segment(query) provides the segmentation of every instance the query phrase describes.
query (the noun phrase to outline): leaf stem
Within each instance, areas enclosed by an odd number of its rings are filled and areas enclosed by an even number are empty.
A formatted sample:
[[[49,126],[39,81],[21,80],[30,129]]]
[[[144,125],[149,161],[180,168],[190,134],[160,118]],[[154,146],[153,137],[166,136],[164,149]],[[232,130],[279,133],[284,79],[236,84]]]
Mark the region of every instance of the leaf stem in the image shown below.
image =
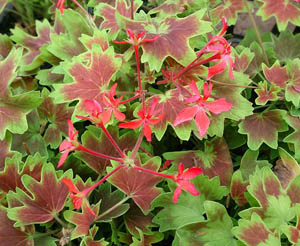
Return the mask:
[[[118,158],[110,156],[103,154],[100,153],[87,148],[81,145],[79,145],[76,149],[76,150],[80,150],[88,153],[99,157],[105,159],[117,161],[121,163],[123,163],[123,159],[122,158]]]
[[[243,0],[243,2],[247,10],[248,14],[250,18],[251,24],[252,22],[253,27],[255,30],[256,35],[259,42],[259,44],[262,50],[264,59],[266,63],[266,65],[270,66],[266,52],[264,47],[263,44],[258,28],[253,16],[251,12],[249,7],[248,2],[247,0]]]
[[[101,129],[102,129],[106,136],[114,147],[118,152],[123,159],[125,157],[125,155],[122,151],[118,145],[112,137],[105,127],[103,123],[99,125]]]
[[[140,95],[136,95],[134,96],[119,103],[119,105],[121,105],[127,103],[136,99],[140,97]]]
[[[32,238],[35,239],[43,237],[50,235],[56,234],[57,233],[61,231],[61,229],[56,229],[58,230],[49,231],[51,232],[41,233],[36,234],[38,233],[36,233],[31,235]]]
[[[68,224],[67,224],[59,218],[57,214],[55,213],[53,214],[52,214],[54,218],[61,226],[65,228],[69,228]]]
[[[114,220],[113,218],[111,222],[110,222],[112,233],[112,237],[111,241],[118,246],[122,246],[121,245],[118,239],[117,234],[117,228]]]
[[[117,203],[113,206],[101,214],[96,218],[97,220],[103,217],[108,214],[115,209],[124,203],[130,198],[132,197],[128,196],[126,197],[119,202]]]

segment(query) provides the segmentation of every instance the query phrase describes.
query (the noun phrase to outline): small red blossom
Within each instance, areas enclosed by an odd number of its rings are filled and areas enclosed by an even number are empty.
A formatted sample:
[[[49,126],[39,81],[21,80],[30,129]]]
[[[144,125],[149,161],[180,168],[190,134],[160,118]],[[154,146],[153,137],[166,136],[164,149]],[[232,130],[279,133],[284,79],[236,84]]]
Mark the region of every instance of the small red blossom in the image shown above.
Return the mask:
[[[109,120],[111,117],[112,112],[113,114],[117,120],[122,121],[126,120],[125,119],[125,114],[119,111],[117,107],[122,104],[121,101],[123,97],[121,95],[121,97],[117,99],[115,98],[117,83],[115,83],[111,88],[107,95],[104,95],[103,100],[104,103],[106,107],[106,109],[108,116]]]
[[[183,188],[188,192],[195,196],[199,195],[200,194],[195,187],[189,180],[190,180],[201,174],[203,172],[201,168],[194,167],[190,168],[185,171],[184,170],[184,166],[181,162],[178,167],[178,174],[176,175],[174,175],[174,180],[177,184],[177,187],[174,192],[173,198],[173,202],[176,203],[177,203],[179,197],[182,191],[182,187]]]
[[[58,0],[57,5],[57,7],[60,11],[62,15],[65,8],[65,0]]]
[[[229,77],[233,79],[234,77],[232,70],[233,70],[233,65],[234,65],[232,57],[230,56],[231,52],[231,46],[223,36],[225,33],[228,27],[227,25],[226,18],[221,19],[223,23],[223,27],[219,34],[211,38],[211,39],[206,45],[200,52],[199,55],[201,55],[204,53],[212,53],[213,55],[217,55],[217,58],[212,61],[214,62],[218,62],[217,64],[208,68],[208,71],[207,80],[209,80],[215,75],[221,73],[226,69],[227,65],[229,66]]]
[[[86,199],[90,191],[90,189],[86,189],[82,191],[79,191],[77,187],[74,185],[72,180],[65,178],[63,178],[62,181],[68,187],[70,194],[70,198],[72,198],[72,201],[74,205],[74,208],[78,210],[79,209],[80,209],[84,200],[86,202],[89,212],[96,217],[96,215],[90,207],[88,203],[87,199]]]
[[[63,141],[60,145],[59,147],[59,151],[63,153],[62,154],[58,163],[57,168],[58,168],[63,165],[63,164],[67,158],[67,157],[69,153],[70,152],[78,148],[79,144],[76,136],[78,133],[78,131],[75,131],[74,127],[71,121],[72,120],[68,120],[68,139]]]
[[[146,136],[147,141],[151,142],[152,138],[152,131],[150,125],[151,124],[156,124],[162,120],[164,116],[164,113],[162,113],[158,116],[157,116],[161,111],[161,109],[155,110],[156,107],[158,102],[158,98],[154,98],[152,105],[148,107],[147,113],[146,114],[144,106],[143,109],[139,110],[138,115],[141,119],[139,120],[135,120],[128,122],[119,124],[119,127],[124,128],[135,129],[143,125],[143,131],[145,138]]]
[[[111,113],[112,112],[107,111],[103,111],[102,106],[95,100],[85,100],[84,103],[85,108],[89,114],[90,115],[89,117],[81,116],[76,116],[77,118],[84,119],[88,120],[94,123],[98,126],[101,124],[105,125],[110,119]]]
[[[200,137],[203,137],[206,133],[210,125],[210,121],[207,115],[207,111],[215,114],[219,114],[223,112],[229,111],[233,105],[231,103],[227,102],[225,98],[221,98],[211,102],[207,102],[207,101],[211,94],[212,88],[212,84],[210,81],[209,84],[205,81],[203,88],[203,96],[201,96],[197,86],[194,81],[188,86],[195,93],[189,98],[185,100],[189,103],[197,103],[194,105],[186,108],[179,112],[174,122],[174,127],[184,122],[189,121],[195,118],[196,125],[198,129]]]
[[[144,31],[135,35],[132,30],[128,28],[127,31],[128,35],[130,38],[129,40],[119,41],[114,40],[113,42],[117,44],[130,44],[134,47],[138,47],[141,43],[152,42],[158,39],[159,37],[159,35],[157,35],[153,38],[149,39],[143,38],[145,36],[146,32],[147,31]]]

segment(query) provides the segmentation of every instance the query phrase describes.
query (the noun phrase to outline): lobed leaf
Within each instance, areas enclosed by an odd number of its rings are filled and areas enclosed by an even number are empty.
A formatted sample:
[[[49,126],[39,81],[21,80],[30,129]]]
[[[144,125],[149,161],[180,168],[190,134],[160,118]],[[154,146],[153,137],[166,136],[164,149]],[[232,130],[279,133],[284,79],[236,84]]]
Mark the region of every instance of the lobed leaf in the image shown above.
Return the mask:
[[[294,129],[294,132],[293,132],[284,138],[283,141],[285,142],[294,144],[294,146],[295,158],[299,159],[300,157],[300,120],[298,117],[294,117],[289,115],[286,115],[285,120],[288,124],[290,126]]]

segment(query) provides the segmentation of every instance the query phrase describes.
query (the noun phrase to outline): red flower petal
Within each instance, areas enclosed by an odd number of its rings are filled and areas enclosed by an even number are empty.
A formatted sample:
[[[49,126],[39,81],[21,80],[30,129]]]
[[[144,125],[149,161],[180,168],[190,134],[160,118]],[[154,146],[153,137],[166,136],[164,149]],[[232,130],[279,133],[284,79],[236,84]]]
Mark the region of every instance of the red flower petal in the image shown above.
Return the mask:
[[[186,108],[181,111],[180,111],[175,120],[173,124],[175,126],[176,126],[186,121],[189,121],[193,119],[197,113],[199,109],[199,106],[195,105],[196,106],[188,107]]]
[[[60,144],[59,149],[60,152],[64,151],[68,149],[70,150],[73,146],[71,142],[66,140],[62,140],[64,141]]]
[[[142,125],[143,121],[144,120],[133,120],[133,121],[122,123],[119,124],[120,129],[121,128],[124,128],[135,129]]]
[[[227,65],[225,60],[223,59],[221,59],[219,63],[215,65],[208,68],[208,71],[207,80],[209,80],[215,75],[221,73],[225,70],[226,66]]]
[[[177,187],[174,192],[173,197],[173,203],[177,203],[178,202],[178,198],[180,195],[182,191],[182,190],[181,186],[177,186]]]
[[[184,180],[180,182],[180,184],[185,190],[191,194],[196,196],[200,194],[192,183],[188,181]]]
[[[64,163],[67,158],[68,154],[69,154],[70,150],[65,150],[62,154],[58,163],[57,168],[60,168]]]
[[[201,109],[197,112],[195,119],[196,125],[198,129],[200,137],[203,137],[206,133],[209,127],[210,123],[210,121],[207,115],[206,114],[205,110],[203,108],[199,108]]]
[[[75,193],[79,193],[79,191],[75,185],[74,185],[72,180],[71,179],[63,178],[62,181],[65,185],[67,185],[70,192]]]
[[[152,141],[152,137],[151,134],[152,136],[152,131],[149,125],[150,124],[144,124],[143,129],[144,136],[145,136],[148,142],[151,142]]]
[[[205,102],[205,108],[211,112],[215,114],[219,114],[223,112],[229,111],[231,109],[232,105],[231,103],[227,102],[225,98],[221,98],[213,102]]]
[[[120,112],[118,109],[114,109],[113,112],[116,119],[120,121],[124,121],[126,117],[124,113]]]
[[[190,168],[183,173],[181,177],[186,180],[192,179],[199,175],[203,173],[203,170],[201,168],[193,167],[191,168]]]

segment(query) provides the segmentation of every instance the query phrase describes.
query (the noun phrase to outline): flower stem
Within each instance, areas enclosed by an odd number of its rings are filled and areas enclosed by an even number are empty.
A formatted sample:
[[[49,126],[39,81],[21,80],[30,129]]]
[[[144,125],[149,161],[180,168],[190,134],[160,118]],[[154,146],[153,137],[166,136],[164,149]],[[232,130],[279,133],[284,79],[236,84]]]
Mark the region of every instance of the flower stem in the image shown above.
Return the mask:
[[[91,16],[80,3],[76,0],[72,0],[83,12],[87,17],[89,22],[92,27],[97,28],[92,17]]]
[[[135,157],[137,153],[138,149],[139,149],[142,142],[144,136],[143,131],[141,131],[138,139],[135,146],[134,147],[134,148],[131,154],[130,159],[134,160]]]
[[[123,163],[123,159],[122,158],[118,158],[110,156],[103,154],[100,153],[89,149],[84,147],[85,146],[79,145],[80,146],[76,148],[76,150],[80,150],[88,153],[99,157],[102,158],[110,160],[119,161],[117,162]]]
[[[155,175],[170,179],[174,180],[174,176],[173,175],[169,175],[161,173],[159,173],[155,171],[148,169],[147,169],[137,166],[132,167],[137,170],[138,170],[149,173]]]
[[[266,63],[266,65],[270,66],[266,52],[264,47],[263,44],[258,28],[253,16],[251,12],[249,7],[248,2],[247,0],[243,0],[243,2],[247,10],[248,14],[250,18],[251,24],[252,22],[253,27],[255,30],[256,35],[259,42],[259,44],[262,50],[264,59]]]
[[[154,156],[151,154],[143,148],[141,147],[139,147],[140,150],[146,154],[151,158]]]
[[[140,97],[140,95],[136,95],[132,97],[119,103],[119,105],[121,105],[127,103],[136,99]]]
[[[117,208],[124,203],[131,197],[129,196],[126,197],[119,202],[117,203],[113,206],[101,214],[96,218],[98,220],[108,214],[112,211]]]
[[[125,155],[122,151],[118,145],[112,137],[105,127],[103,123],[99,125],[101,129],[102,129],[106,136],[114,147],[118,152],[123,159],[125,157]]]
[[[124,167],[123,165],[120,165],[114,169],[109,173],[106,175],[96,183],[90,187],[85,190],[86,194],[87,194],[98,186],[102,183],[108,178],[120,169]]]

